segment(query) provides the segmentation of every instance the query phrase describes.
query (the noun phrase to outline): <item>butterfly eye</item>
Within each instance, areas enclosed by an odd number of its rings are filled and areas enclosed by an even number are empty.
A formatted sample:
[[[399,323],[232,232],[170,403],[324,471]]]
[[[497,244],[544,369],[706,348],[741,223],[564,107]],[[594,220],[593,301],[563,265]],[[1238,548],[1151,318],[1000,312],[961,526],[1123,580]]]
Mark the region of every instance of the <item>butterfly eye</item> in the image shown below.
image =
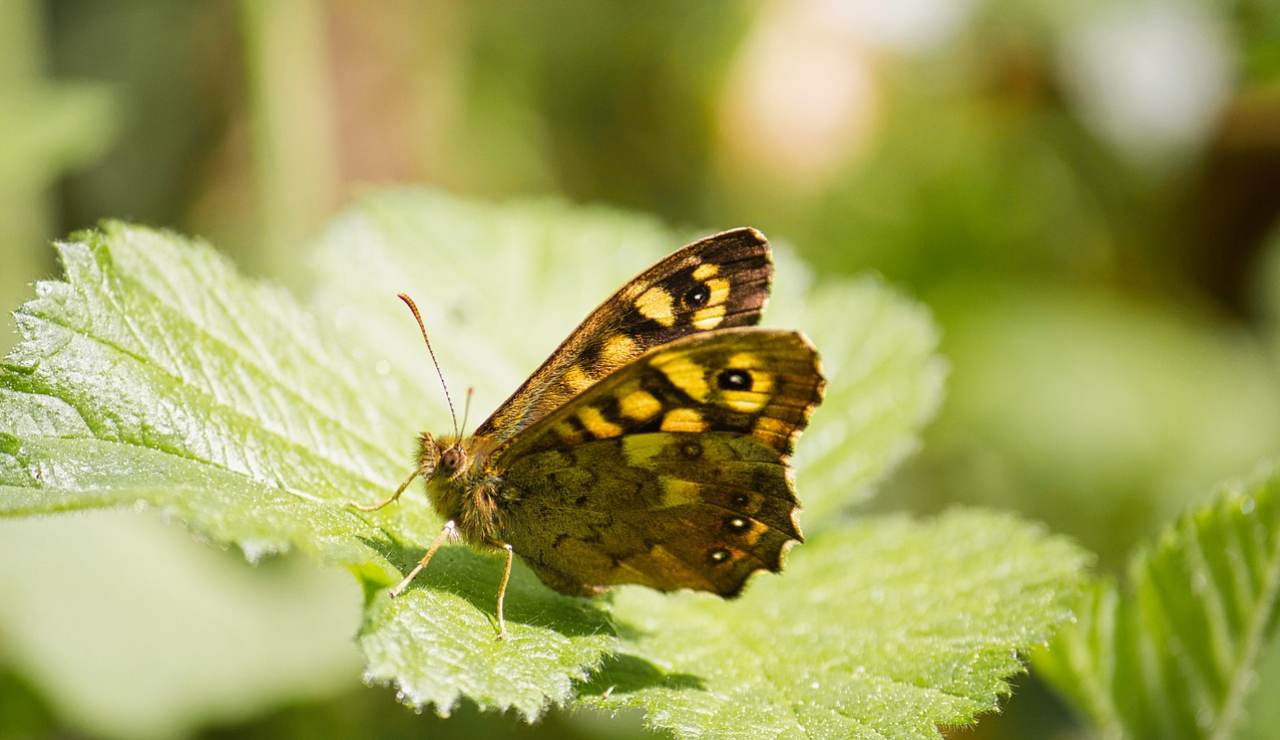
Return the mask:
[[[451,473],[461,468],[464,461],[464,457],[462,451],[456,445],[444,450],[440,457],[440,467],[447,472]]]
[[[717,377],[717,382],[720,388],[724,390],[743,391],[750,391],[753,385],[751,373],[747,371],[739,369],[728,369],[721,372]]]
[[[730,555],[729,550],[722,548],[717,548],[709,552],[708,557],[709,561],[714,564],[719,564],[723,563],[729,559]]]
[[[686,305],[692,307],[700,307],[705,305],[708,301],[710,297],[710,289],[706,283],[699,283],[685,293],[683,300]]]

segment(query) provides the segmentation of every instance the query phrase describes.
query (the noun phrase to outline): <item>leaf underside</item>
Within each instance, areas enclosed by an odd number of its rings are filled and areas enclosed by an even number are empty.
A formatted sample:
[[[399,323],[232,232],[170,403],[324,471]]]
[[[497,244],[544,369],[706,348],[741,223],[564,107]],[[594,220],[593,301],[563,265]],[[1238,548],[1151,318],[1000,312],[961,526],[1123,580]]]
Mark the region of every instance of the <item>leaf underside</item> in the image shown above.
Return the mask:
[[[863,497],[912,447],[939,400],[944,367],[935,354],[936,334],[924,311],[873,279],[823,283],[805,296],[806,273],[781,251],[773,324],[803,328],[823,352],[830,388],[795,461],[809,542],[795,549],[783,576],[756,576],[740,600],[622,588],[612,600],[576,600],[553,593],[518,565],[506,603],[511,641],[496,643],[491,620],[501,560],[460,547],[446,547],[401,599],[390,601],[382,590],[415,562],[441,525],[416,489],[379,513],[359,514],[344,503],[382,499],[411,468],[416,431],[447,431],[447,416],[416,331],[393,296],[407,290],[417,297],[448,375],[476,387],[476,418],[500,401],[593,306],[634,273],[685,240],[645,219],[544,201],[482,206],[416,190],[372,195],[333,224],[316,245],[317,286],[308,312],[279,290],[243,279],[211,249],[170,234],[111,222],[58,246],[67,279],[43,284],[16,315],[23,341],[0,370],[0,515],[15,516],[140,504],[158,508],[213,542],[238,546],[252,558],[292,548],[353,570],[365,583],[366,603],[358,641],[368,661],[366,680],[396,684],[404,701],[446,713],[461,699],[534,718],[550,704],[645,708],[651,726],[690,735],[740,735],[760,728],[913,737],[992,709],[1019,665],[1015,654],[1047,636],[1079,574],[1082,558],[1075,548],[1006,517],[969,511],[922,523],[896,517],[843,524],[838,514]]]

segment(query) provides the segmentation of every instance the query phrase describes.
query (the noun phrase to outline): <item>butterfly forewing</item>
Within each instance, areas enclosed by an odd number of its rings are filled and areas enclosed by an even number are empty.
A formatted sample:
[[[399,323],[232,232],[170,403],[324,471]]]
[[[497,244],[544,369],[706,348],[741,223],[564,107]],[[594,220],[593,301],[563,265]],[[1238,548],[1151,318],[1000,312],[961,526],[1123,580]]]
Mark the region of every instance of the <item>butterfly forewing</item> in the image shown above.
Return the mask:
[[[492,464],[505,483],[505,537],[549,585],[568,593],[588,593],[613,584],[636,583],[664,590],[692,587],[732,597],[755,570],[779,570],[787,542],[801,539],[794,517],[798,507],[786,460],[822,393],[823,381],[813,347],[798,333],[755,329],[735,329],[687,337],[654,350],[605,378],[521,434]]]
[[[684,247],[644,272],[599,306],[495,413],[478,428],[474,436],[486,452],[495,449],[602,378],[653,348],[695,333],[756,324],[769,292],[773,270],[768,243],[760,232],[744,227],[711,236]]]

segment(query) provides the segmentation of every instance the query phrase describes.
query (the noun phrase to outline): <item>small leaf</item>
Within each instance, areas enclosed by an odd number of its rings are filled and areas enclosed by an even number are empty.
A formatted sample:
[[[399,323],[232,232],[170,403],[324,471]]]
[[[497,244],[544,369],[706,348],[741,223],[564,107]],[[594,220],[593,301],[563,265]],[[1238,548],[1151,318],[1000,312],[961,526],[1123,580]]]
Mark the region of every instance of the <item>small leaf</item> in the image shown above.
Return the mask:
[[[1047,638],[1052,627],[1069,615],[1067,607],[1084,559],[1078,548],[1007,516],[975,512],[954,512],[927,523],[900,517],[874,518],[826,532],[794,550],[782,576],[757,576],[744,596],[733,602],[702,595],[664,596],[632,587],[620,593],[614,611],[622,630],[637,635],[583,691],[582,704],[599,708],[643,707],[650,725],[686,737],[939,737],[936,727],[969,724],[1010,690],[1004,680],[1022,669],[1017,653]],[[661,666],[661,672],[636,671],[635,665]]]
[[[1260,660],[1280,616],[1280,473],[1251,484],[1234,487],[1221,493],[1212,504],[1186,515],[1163,531],[1153,546],[1137,554],[1130,563],[1128,584],[1121,590],[1111,583],[1097,583],[1084,601],[1079,622],[1061,631],[1049,649],[1036,654],[1036,666],[1081,713],[1089,717],[1107,737],[1160,738],[1229,738],[1240,725]]]

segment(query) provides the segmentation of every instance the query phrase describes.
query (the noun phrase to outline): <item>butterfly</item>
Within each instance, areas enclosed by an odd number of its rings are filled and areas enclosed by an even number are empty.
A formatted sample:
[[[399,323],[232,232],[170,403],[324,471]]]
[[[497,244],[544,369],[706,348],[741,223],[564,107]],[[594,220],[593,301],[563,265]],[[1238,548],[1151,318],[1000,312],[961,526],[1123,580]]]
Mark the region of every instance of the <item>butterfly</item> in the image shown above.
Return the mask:
[[[592,312],[549,357],[471,436],[447,435],[420,434],[417,467],[387,500],[360,509],[371,512],[395,502],[417,477],[425,478],[429,502],[446,523],[418,564],[389,593],[401,594],[444,542],[455,540],[506,554],[496,607],[498,639],[506,638],[503,604],[514,555],[519,554],[546,586],[569,595],[594,595],[618,584],[638,584],[664,591],[695,588],[734,598],[754,571],[780,571],[785,550],[803,538],[795,518],[799,508],[788,459],[822,396],[825,383],[816,350],[800,332],[755,328],[770,291],[773,267],[768,240],[756,229],[740,228],[709,236],[683,247],[634,278]],[[439,366],[417,307],[407,295],[400,295],[415,317],[439,374]]]

